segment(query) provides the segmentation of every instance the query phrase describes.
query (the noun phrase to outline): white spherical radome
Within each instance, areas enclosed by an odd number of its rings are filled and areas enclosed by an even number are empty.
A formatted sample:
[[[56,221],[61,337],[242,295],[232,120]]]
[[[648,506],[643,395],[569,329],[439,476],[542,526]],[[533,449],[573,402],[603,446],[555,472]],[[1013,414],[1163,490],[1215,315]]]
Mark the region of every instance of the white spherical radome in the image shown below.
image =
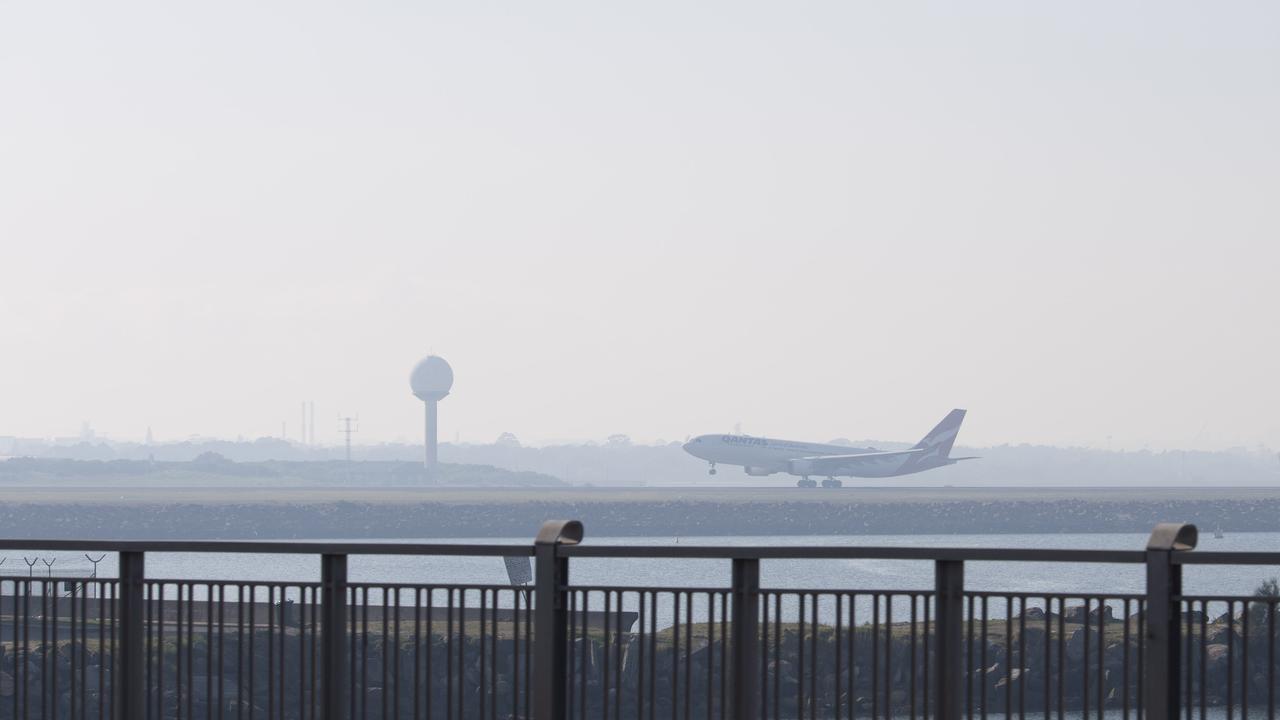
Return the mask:
[[[410,378],[410,385],[414,395],[423,400],[438,400],[448,395],[453,383],[453,372],[451,367],[442,357],[431,355],[421,360],[412,370]]]

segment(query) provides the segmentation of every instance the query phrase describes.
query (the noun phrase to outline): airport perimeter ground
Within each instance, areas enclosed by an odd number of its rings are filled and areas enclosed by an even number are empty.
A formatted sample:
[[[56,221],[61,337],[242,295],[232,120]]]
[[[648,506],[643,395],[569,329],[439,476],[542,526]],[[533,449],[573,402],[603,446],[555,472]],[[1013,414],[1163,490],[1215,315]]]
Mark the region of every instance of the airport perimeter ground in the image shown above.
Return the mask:
[[[1219,527],[1230,532],[1280,530],[1280,488],[1011,488],[887,487],[801,490],[797,488],[494,488],[490,489],[434,488],[45,488],[11,487],[0,490],[0,521],[9,537],[136,538],[359,538],[530,537],[545,518],[573,518],[585,521],[590,536],[798,535],[827,534],[1146,532],[1158,521],[1192,521],[1207,530]]]

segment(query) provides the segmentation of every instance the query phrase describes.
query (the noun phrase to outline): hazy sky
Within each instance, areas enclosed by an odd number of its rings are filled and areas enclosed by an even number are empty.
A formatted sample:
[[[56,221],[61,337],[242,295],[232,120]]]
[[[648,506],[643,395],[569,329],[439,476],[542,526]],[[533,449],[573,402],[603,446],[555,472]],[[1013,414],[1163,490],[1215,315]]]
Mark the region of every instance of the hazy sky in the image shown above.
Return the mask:
[[[421,413],[406,384],[413,362],[432,349],[452,361],[458,380],[441,408],[442,437],[484,442],[507,430],[532,443],[624,433],[644,441],[732,429],[806,439],[842,437],[914,440],[953,406],[971,409],[960,442],[1215,448],[1280,442],[1277,371],[1280,348],[1280,5],[1273,2],[814,2],[810,3],[0,2],[0,435],[75,435],[83,419],[115,438],[214,436],[297,434],[300,401],[315,400],[321,441],[335,442],[338,413],[360,414],[362,441],[420,437]]]

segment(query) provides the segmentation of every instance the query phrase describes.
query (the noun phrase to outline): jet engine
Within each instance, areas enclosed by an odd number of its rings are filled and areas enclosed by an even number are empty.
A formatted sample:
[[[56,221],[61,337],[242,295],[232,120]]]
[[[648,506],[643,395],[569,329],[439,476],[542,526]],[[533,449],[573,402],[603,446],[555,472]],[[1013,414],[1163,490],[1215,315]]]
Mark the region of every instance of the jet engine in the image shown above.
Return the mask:
[[[813,472],[813,462],[810,460],[791,460],[788,464],[788,472],[794,475],[806,476],[812,474],[817,474]]]

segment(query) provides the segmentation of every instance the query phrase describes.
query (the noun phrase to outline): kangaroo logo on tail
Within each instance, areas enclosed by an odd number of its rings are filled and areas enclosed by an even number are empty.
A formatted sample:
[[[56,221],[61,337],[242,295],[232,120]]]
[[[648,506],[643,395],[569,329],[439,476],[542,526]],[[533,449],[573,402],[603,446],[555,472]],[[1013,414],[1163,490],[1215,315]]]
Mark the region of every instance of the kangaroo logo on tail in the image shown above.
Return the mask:
[[[920,449],[925,451],[911,458],[911,465],[918,467],[923,466],[934,467],[949,464],[955,461],[949,457],[966,412],[964,409],[954,409],[932,430],[911,449]]]

